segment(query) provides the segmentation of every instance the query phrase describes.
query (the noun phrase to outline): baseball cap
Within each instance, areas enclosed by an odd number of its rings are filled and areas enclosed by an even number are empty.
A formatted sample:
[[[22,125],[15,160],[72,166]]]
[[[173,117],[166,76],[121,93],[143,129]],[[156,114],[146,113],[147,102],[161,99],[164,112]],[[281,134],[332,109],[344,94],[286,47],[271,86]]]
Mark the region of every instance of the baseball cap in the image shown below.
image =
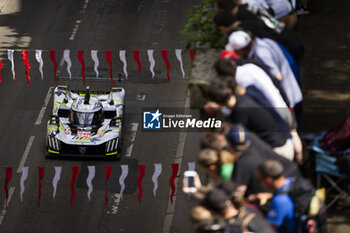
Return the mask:
[[[220,53],[219,58],[228,59],[232,58],[237,59],[238,57],[237,55],[234,51],[230,50],[225,50],[227,49],[224,50]]]
[[[236,31],[232,33],[231,33],[229,37],[228,38],[228,44],[232,49],[233,50],[239,50],[244,48],[249,45],[250,41],[251,43],[251,38],[249,34],[243,31]]]
[[[239,146],[244,146],[250,143],[250,137],[249,133],[246,128],[242,125],[238,124],[231,127],[229,132],[226,136],[226,138],[231,146],[239,150]]]

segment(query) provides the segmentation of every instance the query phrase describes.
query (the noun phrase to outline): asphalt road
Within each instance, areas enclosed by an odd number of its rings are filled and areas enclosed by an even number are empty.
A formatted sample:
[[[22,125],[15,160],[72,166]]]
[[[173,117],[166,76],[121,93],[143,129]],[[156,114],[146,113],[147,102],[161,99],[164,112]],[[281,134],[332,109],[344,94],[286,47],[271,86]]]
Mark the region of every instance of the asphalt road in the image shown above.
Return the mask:
[[[187,169],[187,163],[194,160],[198,142],[198,133],[148,133],[141,130],[141,107],[184,107],[186,103],[186,80],[183,79],[174,50],[185,47],[180,43],[181,37],[179,33],[186,22],[186,9],[199,2],[195,0],[59,0],[33,1],[5,0],[0,2],[0,58],[4,66],[1,72],[2,80],[0,87],[0,186],[4,187],[5,177],[5,167],[13,167],[13,176],[9,186],[9,201],[7,210],[0,205],[0,232],[12,233],[70,232],[98,233],[107,232],[191,232],[191,228],[187,219],[188,209],[191,205],[189,198],[180,192],[176,193],[173,206],[169,202],[171,163],[180,163],[180,174]],[[67,84],[66,64],[61,63],[64,49],[71,49],[72,71],[73,77],[80,77],[80,65],[76,56],[76,50],[85,50],[87,84],[94,90],[110,89],[108,65],[104,58],[104,50],[112,50],[113,76],[123,75],[121,62],[119,58],[119,50],[126,50],[129,78],[121,82],[115,81],[115,86],[123,86],[126,91],[126,119],[125,123],[122,156],[121,161],[113,161],[72,158],[68,159],[47,159],[45,147],[46,123],[52,109],[52,98],[46,98],[54,86],[53,66],[48,53],[49,49],[56,50],[56,59],[60,66],[58,72],[59,84]],[[146,172],[143,181],[143,194],[141,203],[138,202],[138,190],[136,184],[138,164],[146,164]],[[24,65],[20,56],[20,49],[28,49],[31,66],[30,75],[32,79],[28,87],[24,72]],[[155,163],[161,163],[163,168],[156,197],[153,196],[152,176]],[[129,165],[129,174],[127,178],[123,199],[119,196],[120,188],[119,183],[120,167],[123,163]],[[96,176],[93,181],[94,189],[90,202],[87,196],[87,166],[96,166]],[[93,49],[99,50],[100,66],[100,80],[92,79],[95,75],[89,53]],[[79,175],[75,185],[76,195],[73,209],[71,205],[71,191],[69,187],[72,173],[71,166],[79,166]],[[56,199],[52,197],[52,181],[55,166],[62,166],[62,175],[58,185]],[[26,188],[21,203],[19,182],[21,177],[21,166],[29,166],[29,176],[25,183]],[[44,71],[44,79],[41,81],[37,63],[34,57],[34,49],[43,49]],[[108,182],[108,206],[105,208],[105,189],[104,168],[107,164],[112,166],[112,174]],[[166,66],[159,52],[166,48],[169,52],[171,84],[167,83]],[[156,78],[152,80],[147,55],[147,49],[154,49]],[[37,167],[45,167],[40,204],[38,209],[38,174]],[[12,80],[11,65],[7,57],[7,49],[15,49],[15,62],[16,80]],[[140,50],[140,58],[143,65],[140,78],[137,65],[132,56],[132,50]],[[82,78],[73,78],[69,85],[73,89],[83,89]],[[185,72],[190,73],[190,60],[187,53],[183,52]],[[5,201],[5,190],[0,192],[0,202]],[[182,181],[178,178],[174,181],[178,184]],[[45,98],[49,103],[45,109]],[[45,112],[41,120],[40,111]]]

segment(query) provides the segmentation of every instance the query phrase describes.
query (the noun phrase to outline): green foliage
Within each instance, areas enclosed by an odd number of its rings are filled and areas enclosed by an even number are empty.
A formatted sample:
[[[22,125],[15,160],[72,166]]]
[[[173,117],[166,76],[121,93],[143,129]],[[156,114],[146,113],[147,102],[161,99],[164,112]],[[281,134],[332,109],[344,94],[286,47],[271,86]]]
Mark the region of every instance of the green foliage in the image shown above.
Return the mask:
[[[195,6],[190,9],[188,13],[189,20],[185,27],[181,32],[183,34],[187,37],[183,42],[186,44],[187,49],[192,48],[200,49],[211,48],[224,48],[224,38],[220,33],[214,22],[214,18],[218,10],[215,7],[215,0],[202,0],[201,4]]]

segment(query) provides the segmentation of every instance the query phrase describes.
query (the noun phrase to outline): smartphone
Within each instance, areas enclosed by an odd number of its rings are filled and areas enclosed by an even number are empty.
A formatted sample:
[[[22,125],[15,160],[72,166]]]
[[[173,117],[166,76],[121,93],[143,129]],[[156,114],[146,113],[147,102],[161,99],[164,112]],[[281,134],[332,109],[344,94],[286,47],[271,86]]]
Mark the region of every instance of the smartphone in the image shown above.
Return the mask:
[[[194,184],[195,180],[194,182],[195,176],[198,174],[194,171],[185,171],[184,174],[184,176],[186,180],[185,184],[184,191],[189,193],[193,193],[197,191],[197,188],[195,186],[195,182]]]

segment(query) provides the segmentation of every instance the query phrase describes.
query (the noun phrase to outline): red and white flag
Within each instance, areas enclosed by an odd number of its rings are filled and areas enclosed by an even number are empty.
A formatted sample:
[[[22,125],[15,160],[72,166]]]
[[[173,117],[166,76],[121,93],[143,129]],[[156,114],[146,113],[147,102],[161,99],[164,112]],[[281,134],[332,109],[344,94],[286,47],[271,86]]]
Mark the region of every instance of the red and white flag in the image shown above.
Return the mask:
[[[15,50],[12,49],[8,50],[8,58],[11,62],[11,68],[13,76],[14,81],[15,80],[15,76],[14,63],[14,51]]]
[[[121,187],[120,194],[120,198],[122,198],[123,197],[123,193],[125,189],[125,178],[127,177],[128,173],[128,165],[121,165],[121,174],[119,179],[119,183]]]
[[[176,189],[174,181],[177,176],[179,168],[179,164],[175,163],[173,164],[171,164],[172,170],[172,174],[169,180],[169,182],[171,189],[171,197],[170,195],[171,204],[173,204],[173,197],[176,191]]]
[[[38,208],[40,208],[40,202],[42,191],[41,192],[42,186],[42,182],[41,184],[43,177],[44,179],[45,167],[38,167],[39,182],[38,191]]]
[[[64,49],[64,52],[63,56],[64,60],[67,64],[67,71],[69,75],[69,79],[73,78],[72,77],[71,73],[71,69],[72,63],[70,57],[70,50],[66,49],[65,51]]]
[[[142,181],[144,177],[145,173],[145,169],[146,165],[142,164],[143,165],[138,165],[138,173],[137,184],[139,191],[139,193],[138,198],[140,204],[141,202],[141,198],[143,194]]]
[[[107,184],[109,179],[111,175],[112,167],[110,166],[106,166],[104,167],[105,169],[105,205],[107,208],[108,204],[108,188]]]
[[[134,49],[133,54],[134,59],[138,66],[138,72],[141,80],[141,75],[140,73],[142,69],[142,66],[139,55],[140,53],[140,51],[139,50],[135,50]]]
[[[84,51],[79,50],[77,51],[77,55],[79,62],[80,62],[82,67],[81,70],[81,75],[83,78],[83,86],[85,86],[85,80],[86,82],[85,74],[85,70],[84,55]]]
[[[123,65],[123,69],[126,79],[128,78],[127,66],[126,55],[126,51],[124,50],[120,50],[119,53],[120,60],[122,61]]]
[[[162,57],[166,64],[167,74],[168,83],[170,84],[170,76],[169,72],[170,68],[170,63],[168,59],[168,50],[161,50],[161,53]]]
[[[150,64],[150,72],[152,73],[152,77],[153,79],[155,75],[154,68],[155,64],[154,55],[154,50],[147,50],[148,57]]]
[[[7,210],[8,204],[8,198],[9,196],[8,185],[12,178],[12,176],[13,168],[11,167],[6,167],[5,170],[6,175],[5,179],[5,183],[4,188],[6,195],[5,204]]]
[[[75,190],[75,182],[78,176],[79,171],[79,167],[77,166],[73,166],[71,167],[72,171],[72,175],[70,183],[71,195],[71,206],[73,209],[73,202],[75,198],[76,193]]]
[[[91,57],[94,62],[94,70],[96,74],[96,78],[98,78],[99,74],[98,68],[99,64],[98,54],[97,56],[98,51],[96,50],[91,50]]]
[[[156,196],[156,192],[158,188],[158,178],[162,172],[162,164],[158,163],[160,164],[154,164],[154,173],[152,177],[152,181],[154,184],[153,192],[154,196]]]
[[[55,85],[57,82],[57,72],[58,66],[55,56],[55,52],[57,51],[53,50],[49,50],[49,55],[51,60],[54,64],[54,71]]]
[[[112,51],[108,50],[109,51],[105,51],[106,59],[109,65],[109,73],[111,81],[111,85],[113,88],[113,82],[112,67]]]
[[[54,177],[52,181],[53,191],[53,198],[55,199],[57,188],[57,186],[61,176],[62,167],[60,166],[55,166],[54,169],[55,169],[55,173]]]
[[[28,57],[28,51],[26,50],[22,50],[21,52],[23,63],[24,61],[25,67],[25,75],[27,79],[27,84],[29,87],[30,80],[29,71],[31,67]]]
[[[86,182],[88,187],[88,191],[87,195],[90,202],[91,199],[91,194],[93,190],[92,180],[94,179],[95,175],[95,166],[88,166],[88,172],[89,170],[88,176]]]
[[[185,78],[185,73],[184,71],[182,58],[181,54],[182,50],[180,49],[176,49],[175,51],[177,59],[179,60],[180,64],[180,66],[183,78]]]
[[[24,183],[27,179],[28,177],[29,167],[22,167],[22,173],[20,181],[20,198],[22,203],[23,199],[23,194],[25,190],[25,186]]]
[[[39,70],[41,74],[41,79],[43,79],[43,66],[44,62],[43,64],[42,54],[42,50],[36,50],[35,53],[35,57],[37,61],[39,64]]]

